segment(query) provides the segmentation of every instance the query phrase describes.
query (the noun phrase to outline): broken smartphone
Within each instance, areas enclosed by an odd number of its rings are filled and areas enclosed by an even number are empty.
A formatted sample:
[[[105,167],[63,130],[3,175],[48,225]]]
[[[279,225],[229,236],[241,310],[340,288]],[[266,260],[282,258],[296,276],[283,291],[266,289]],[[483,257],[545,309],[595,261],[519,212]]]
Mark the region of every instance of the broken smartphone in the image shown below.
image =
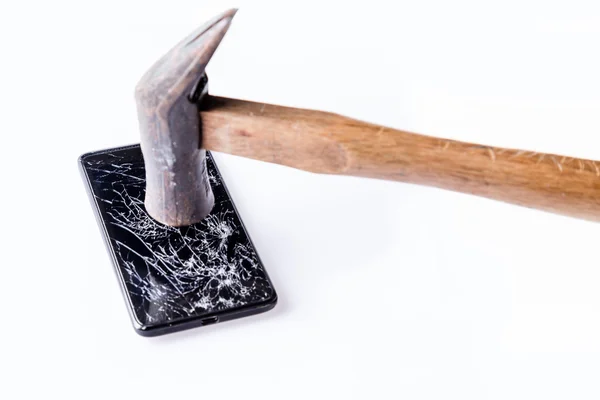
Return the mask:
[[[143,336],[154,336],[255,314],[269,310],[275,306],[277,299],[275,290],[246,231],[226,188],[212,156],[207,151],[207,163],[210,182],[215,198],[215,204],[210,214],[199,223],[184,227],[174,227],[163,225],[150,217],[144,208],[145,175],[143,158],[139,144],[85,154],[80,157],[79,164],[101,230],[124,295],[135,330]]]

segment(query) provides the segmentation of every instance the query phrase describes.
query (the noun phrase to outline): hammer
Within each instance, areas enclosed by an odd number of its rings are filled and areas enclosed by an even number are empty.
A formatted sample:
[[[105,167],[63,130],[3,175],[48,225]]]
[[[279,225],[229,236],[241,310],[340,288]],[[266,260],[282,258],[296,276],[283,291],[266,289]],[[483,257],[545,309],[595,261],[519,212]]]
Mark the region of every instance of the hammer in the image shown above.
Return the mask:
[[[227,31],[237,10],[231,9],[212,19],[180,42],[149,69],[137,84],[135,94],[141,133],[141,145],[146,171],[146,190],[145,205],[148,212],[157,221],[170,226],[185,226],[201,221],[212,209],[214,202],[206,167],[206,149],[288,166],[312,172],[390,180],[424,185],[466,193],[546,211],[600,222],[600,162],[557,155],[479,145],[417,134],[360,121],[332,113],[209,96],[205,68]]]

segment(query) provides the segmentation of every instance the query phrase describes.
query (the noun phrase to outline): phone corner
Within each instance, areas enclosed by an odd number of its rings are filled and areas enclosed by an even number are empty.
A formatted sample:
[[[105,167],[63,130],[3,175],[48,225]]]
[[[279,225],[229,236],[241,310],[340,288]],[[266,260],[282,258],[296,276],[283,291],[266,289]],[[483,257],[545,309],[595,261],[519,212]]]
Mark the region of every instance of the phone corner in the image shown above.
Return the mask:
[[[259,308],[258,312],[266,312],[271,310],[276,306],[278,301],[278,297],[277,293],[274,288],[272,294],[261,303],[258,307]]]
[[[142,324],[135,320],[132,320],[132,325],[134,330],[136,334],[142,337],[152,337],[160,335],[160,333],[150,327],[150,326]]]
[[[87,158],[95,154],[93,153],[95,152],[85,152],[77,157],[77,162],[79,166],[83,166]]]

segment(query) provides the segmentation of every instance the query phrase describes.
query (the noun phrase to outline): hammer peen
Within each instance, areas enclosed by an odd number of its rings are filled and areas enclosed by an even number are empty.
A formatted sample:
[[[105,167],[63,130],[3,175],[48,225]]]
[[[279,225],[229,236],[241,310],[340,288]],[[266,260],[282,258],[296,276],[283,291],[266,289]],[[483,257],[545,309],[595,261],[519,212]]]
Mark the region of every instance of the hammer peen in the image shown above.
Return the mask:
[[[236,10],[228,10],[205,24],[179,43],[148,70],[135,88],[141,134],[141,144],[146,170],[146,207],[149,214],[158,221],[171,226],[183,226],[199,222],[211,211],[214,199],[207,174],[205,152],[210,150],[288,166],[312,172],[382,179],[426,185],[480,196],[528,207],[594,221],[600,221],[600,162],[556,155],[473,144],[421,135],[352,119],[336,114],[212,96],[208,95],[205,68],[228,29]]]

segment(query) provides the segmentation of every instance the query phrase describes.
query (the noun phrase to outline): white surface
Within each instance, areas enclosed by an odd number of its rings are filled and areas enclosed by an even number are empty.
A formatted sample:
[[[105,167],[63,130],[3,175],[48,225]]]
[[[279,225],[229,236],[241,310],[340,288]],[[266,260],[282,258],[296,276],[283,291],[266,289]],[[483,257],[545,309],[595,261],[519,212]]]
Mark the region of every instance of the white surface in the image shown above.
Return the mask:
[[[133,85],[150,64],[195,26],[231,5],[241,9],[208,69],[212,94],[332,111],[384,125],[457,139],[600,159],[600,13],[598,1],[473,1],[329,2],[239,1],[230,5],[217,1],[93,2],[3,2],[0,6],[2,159],[2,291],[0,398],[140,398],[298,399],[315,398],[502,399],[598,399],[600,395],[600,265],[598,258],[600,225],[437,190],[387,182],[321,176],[227,156],[217,156],[226,181],[280,296],[278,307],[267,314],[154,339],[139,338],[132,330],[121,294],[78,173],[76,159],[83,152],[137,142],[137,122],[133,96]]]

